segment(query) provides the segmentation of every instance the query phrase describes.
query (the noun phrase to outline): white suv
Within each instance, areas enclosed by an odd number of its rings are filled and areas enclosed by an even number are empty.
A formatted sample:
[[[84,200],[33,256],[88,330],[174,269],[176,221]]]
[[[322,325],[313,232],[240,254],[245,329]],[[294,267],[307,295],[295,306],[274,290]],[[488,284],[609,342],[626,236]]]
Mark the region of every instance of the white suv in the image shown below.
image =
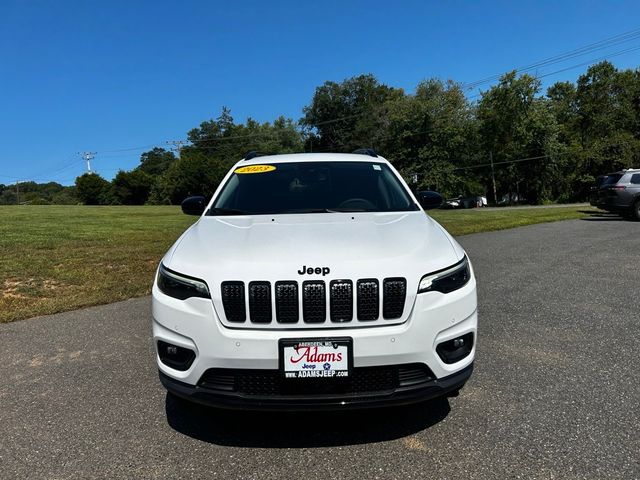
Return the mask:
[[[436,222],[421,210],[440,206],[443,198],[434,192],[420,192],[417,199],[391,164],[368,149],[349,154],[300,154],[269,156],[249,155],[230,170],[207,205],[203,197],[191,197],[182,203],[184,213],[202,215],[169,249],[159,267],[153,289],[153,334],[161,382],[173,394],[193,401],[222,407],[255,409],[293,409],[361,407],[408,403],[457,392],[472,374],[477,324],[476,284],[471,264],[461,246]]]

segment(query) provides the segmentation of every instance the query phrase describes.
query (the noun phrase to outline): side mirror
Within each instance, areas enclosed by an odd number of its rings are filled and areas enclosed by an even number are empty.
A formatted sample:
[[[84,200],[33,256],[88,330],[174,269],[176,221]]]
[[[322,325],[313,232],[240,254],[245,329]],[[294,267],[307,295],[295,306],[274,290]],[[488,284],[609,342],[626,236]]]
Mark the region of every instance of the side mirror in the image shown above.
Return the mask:
[[[444,201],[443,197],[439,193],[432,191],[422,191],[418,193],[418,199],[420,204],[424,210],[427,210],[439,208],[443,205]]]
[[[201,196],[194,196],[186,198],[181,204],[182,212],[188,215],[202,215],[205,209],[206,205],[206,201],[205,197]]]

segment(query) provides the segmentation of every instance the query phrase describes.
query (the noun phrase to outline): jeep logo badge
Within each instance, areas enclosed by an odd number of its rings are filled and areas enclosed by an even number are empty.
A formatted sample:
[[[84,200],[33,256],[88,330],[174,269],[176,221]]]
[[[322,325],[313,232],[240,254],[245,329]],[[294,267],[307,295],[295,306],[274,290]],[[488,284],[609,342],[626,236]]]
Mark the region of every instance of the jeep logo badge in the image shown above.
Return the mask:
[[[311,275],[313,274],[325,276],[330,273],[330,268],[328,267],[308,267],[304,265],[302,267],[298,272],[299,275],[302,275],[306,274]]]

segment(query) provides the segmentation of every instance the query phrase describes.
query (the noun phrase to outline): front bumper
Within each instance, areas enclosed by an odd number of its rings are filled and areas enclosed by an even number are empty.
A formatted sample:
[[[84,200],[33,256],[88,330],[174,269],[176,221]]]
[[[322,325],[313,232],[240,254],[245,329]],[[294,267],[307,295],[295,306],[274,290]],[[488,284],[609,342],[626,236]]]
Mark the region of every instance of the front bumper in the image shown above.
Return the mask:
[[[363,407],[417,401],[441,395],[461,387],[470,375],[475,353],[477,334],[477,302],[474,276],[463,288],[445,295],[436,291],[418,295],[406,323],[369,328],[355,325],[302,330],[236,329],[225,327],[218,318],[210,300],[201,298],[192,298],[182,301],[165,295],[153,286],[153,338],[156,345],[160,341],[192,350],[196,356],[187,370],[181,371],[166,365],[156,356],[162,382],[168,390],[180,396],[204,403],[249,408],[253,405],[260,408],[293,408],[299,405],[323,408],[348,405]],[[403,387],[362,398],[350,398],[343,395],[338,398],[306,398],[300,397],[260,399],[255,396],[230,395],[207,391],[200,386],[204,374],[211,369],[227,369],[277,371],[279,367],[279,341],[283,339],[308,339],[337,336],[353,338],[353,368],[363,368],[414,364],[426,366],[433,375],[432,382],[407,389]],[[456,363],[444,363],[435,349],[440,343],[460,337],[469,333],[473,334],[474,342],[470,353]]]
[[[380,392],[364,395],[360,394],[342,395],[320,395],[316,394],[291,396],[250,396],[229,392],[221,392],[199,386],[190,385],[179,381],[159,372],[160,381],[167,390],[176,396],[205,405],[223,408],[249,410],[283,410],[287,411],[304,410],[332,410],[356,408],[371,408],[402,405],[414,403],[442,396],[459,389],[464,385],[471,375],[473,370],[473,362],[466,367],[456,373],[440,379],[436,379],[413,386],[395,388],[392,392]]]

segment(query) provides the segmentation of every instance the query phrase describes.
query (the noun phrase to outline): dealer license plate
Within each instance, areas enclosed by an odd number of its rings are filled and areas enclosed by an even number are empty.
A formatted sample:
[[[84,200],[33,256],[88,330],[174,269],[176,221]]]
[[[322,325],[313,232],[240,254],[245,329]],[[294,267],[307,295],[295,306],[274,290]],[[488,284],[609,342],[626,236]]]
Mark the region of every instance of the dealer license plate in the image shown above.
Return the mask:
[[[285,378],[344,378],[349,376],[352,365],[352,338],[343,337],[343,338],[314,339],[294,340],[280,340],[280,368]]]

